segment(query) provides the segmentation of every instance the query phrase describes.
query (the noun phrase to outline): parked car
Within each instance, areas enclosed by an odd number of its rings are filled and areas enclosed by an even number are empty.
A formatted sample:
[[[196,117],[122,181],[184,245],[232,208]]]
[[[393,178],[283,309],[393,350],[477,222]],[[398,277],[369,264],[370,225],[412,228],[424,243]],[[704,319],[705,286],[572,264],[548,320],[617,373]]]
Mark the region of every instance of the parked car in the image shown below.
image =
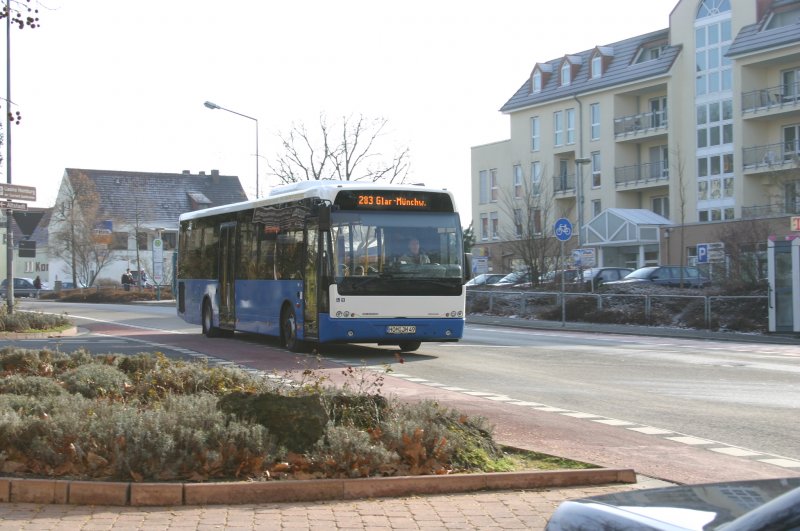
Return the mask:
[[[508,274],[501,279],[495,283],[495,286],[502,287],[510,287],[520,285],[518,284],[530,283],[531,279],[530,273],[526,271],[517,271]]]
[[[501,274],[491,273],[485,273],[476,276],[468,281],[465,285],[468,287],[484,286],[491,285],[495,284],[502,279],[505,275]]]
[[[650,266],[638,269],[629,274],[621,280],[608,282],[604,283],[607,286],[630,285],[638,283],[650,283],[673,287],[680,287],[682,282],[683,287],[691,287],[698,288],[708,286],[710,282],[697,267],[685,266]]]
[[[67,290],[68,289],[76,289],[76,285],[71,281],[61,281],[61,289]],[[79,288],[86,288],[87,286],[83,282],[79,280],[77,284],[78,289]]]
[[[582,277],[583,286],[587,290],[596,290],[605,283],[619,280],[625,277],[634,271],[632,268],[616,267],[600,267],[598,268],[591,268],[583,270]]]
[[[13,282],[14,297],[36,297],[38,293],[36,292],[49,291],[50,289],[49,285],[45,282],[42,283],[42,288],[38,291],[34,286],[34,280],[29,278],[19,277],[14,277]],[[3,279],[0,285],[0,298],[5,298],[7,294],[8,279]]]
[[[800,528],[800,477],[791,478],[728,482],[637,490],[597,496],[563,502],[552,515],[545,531],[574,531],[591,529],[614,530],[692,530],[707,529],[752,530],[787,530]]]
[[[579,278],[579,271],[576,269],[565,269],[560,271],[551,271],[544,275],[540,279],[541,283],[546,284],[553,284],[557,285],[556,287],[560,286],[563,277],[565,284],[573,283]]]

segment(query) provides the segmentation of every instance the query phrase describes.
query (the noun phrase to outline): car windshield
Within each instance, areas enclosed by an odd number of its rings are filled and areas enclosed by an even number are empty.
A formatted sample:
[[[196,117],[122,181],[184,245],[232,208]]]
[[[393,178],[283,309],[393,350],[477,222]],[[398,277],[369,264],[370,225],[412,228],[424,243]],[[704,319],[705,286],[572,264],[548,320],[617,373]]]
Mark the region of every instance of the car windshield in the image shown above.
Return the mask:
[[[642,268],[632,272],[623,278],[630,279],[644,279],[649,278],[650,274],[657,268],[654,267],[648,267],[646,268]]]

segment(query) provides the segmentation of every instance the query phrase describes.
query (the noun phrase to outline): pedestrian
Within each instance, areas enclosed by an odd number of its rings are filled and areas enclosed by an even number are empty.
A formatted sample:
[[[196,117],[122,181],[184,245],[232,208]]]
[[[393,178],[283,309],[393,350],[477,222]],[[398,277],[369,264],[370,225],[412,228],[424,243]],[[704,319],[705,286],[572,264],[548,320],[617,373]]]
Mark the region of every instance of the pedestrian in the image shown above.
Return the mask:
[[[133,277],[129,269],[127,269],[125,273],[122,274],[121,282],[125,291],[130,291],[131,286],[134,282]]]
[[[33,284],[36,291],[36,298],[39,298],[40,292],[42,288],[42,282],[40,276],[37,275],[34,280]]]

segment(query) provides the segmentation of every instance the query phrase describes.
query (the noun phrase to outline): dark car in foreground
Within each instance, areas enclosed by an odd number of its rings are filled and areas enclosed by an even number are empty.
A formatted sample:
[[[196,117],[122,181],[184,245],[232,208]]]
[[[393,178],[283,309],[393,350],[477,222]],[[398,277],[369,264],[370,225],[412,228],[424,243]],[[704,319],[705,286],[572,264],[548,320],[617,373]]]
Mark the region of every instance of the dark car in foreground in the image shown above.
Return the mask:
[[[563,502],[549,520],[545,531],[626,530],[714,530],[737,531],[800,530],[800,476],[792,478],[728,482],[638,490],[591,497]]]
[[[651,266],[638,269],[632,272],[620,280],[605,283],[606,287],[650,283],[664,286],[677,287],[688,287],[699,288],[708,286],[710,282],[697,267],[685,266]]]

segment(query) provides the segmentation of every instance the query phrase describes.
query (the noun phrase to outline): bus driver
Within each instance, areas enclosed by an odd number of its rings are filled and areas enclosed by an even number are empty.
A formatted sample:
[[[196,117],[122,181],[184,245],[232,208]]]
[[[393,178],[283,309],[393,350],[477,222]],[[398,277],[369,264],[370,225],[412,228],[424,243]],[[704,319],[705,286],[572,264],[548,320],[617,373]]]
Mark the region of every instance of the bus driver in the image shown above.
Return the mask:
[[[409,264],[429,264],[430,260],[428,256],[421,251],[420,246],[419,239],[415,238],[411,238],[408,243],[408,252],[400,257],[400,263]]]

